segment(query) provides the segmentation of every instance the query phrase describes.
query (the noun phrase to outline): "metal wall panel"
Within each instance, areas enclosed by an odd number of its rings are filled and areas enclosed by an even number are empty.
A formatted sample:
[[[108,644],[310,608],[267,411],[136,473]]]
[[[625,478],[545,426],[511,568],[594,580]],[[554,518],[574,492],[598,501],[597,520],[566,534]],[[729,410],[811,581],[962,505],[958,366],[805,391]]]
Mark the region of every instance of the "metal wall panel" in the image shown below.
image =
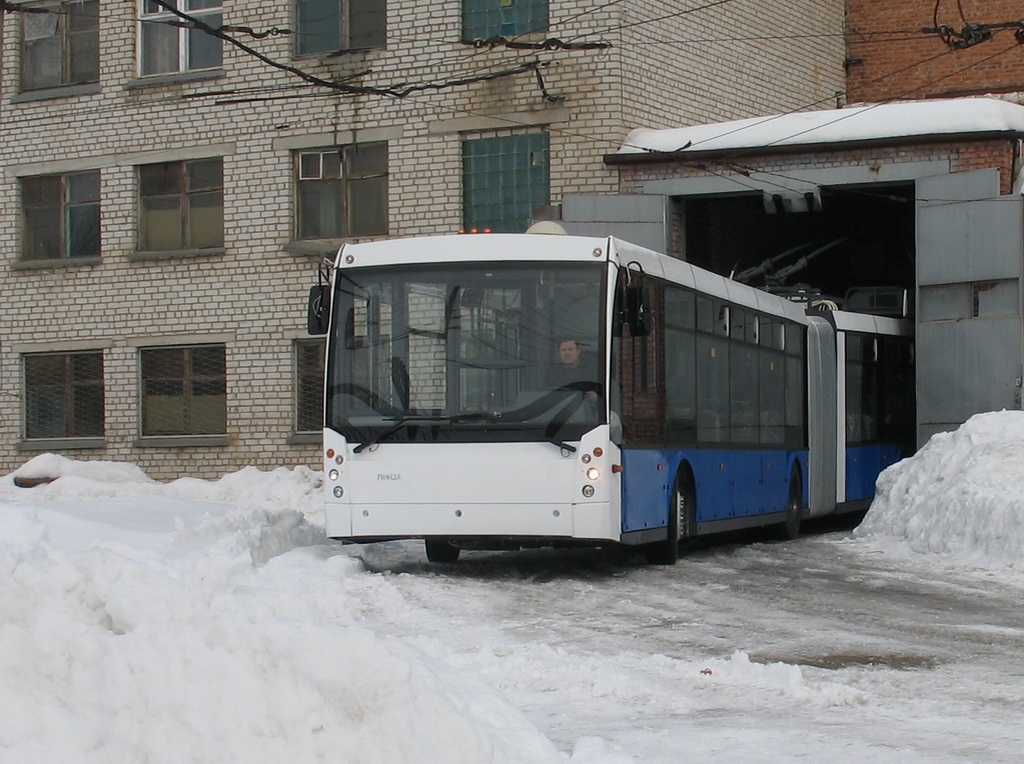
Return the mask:
[[[1020,379],[1022,372],[1021,274],[1024,261],[1024,201],[1018,196],[999,197],[999,170],[992,169],[920,179],[917,184],[917,286],[916,353],[918,445],[935,432],[954,429],[972,415],[984,411],[1020,408]]]
[[[641,194],[637,195],[567,195],[563,197],[561,225],[571,234],[591,236],[613,236],[661,253],[669,253],[671,245],[670,234],[670,199],[665,196]]]

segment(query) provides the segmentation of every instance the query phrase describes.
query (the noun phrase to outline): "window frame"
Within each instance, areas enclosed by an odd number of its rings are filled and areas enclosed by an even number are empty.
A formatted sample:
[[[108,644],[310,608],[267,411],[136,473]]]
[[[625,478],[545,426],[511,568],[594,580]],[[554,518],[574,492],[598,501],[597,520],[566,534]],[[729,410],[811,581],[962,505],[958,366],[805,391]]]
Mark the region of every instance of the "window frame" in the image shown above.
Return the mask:
[[[386,236],[390,230],[389,180],[390,176],[390,149],[387,141],[349,144],[331,147],[304,149],[294,152],[293,176],[295,202],[294,237],[299,241],[333,240],[361,237]],[[339,205],[332,211],[336,218],[336,226],[329,231],[325,224],[319,222],[314,226],[311,220],[315,212],[305,202],[307,190],[315,183],[327,186],[329,181],[337,181],[336,195]],[[361,229],[354,221],[355,199],[359,196],[358,191],[365,186],[375,187],[381,205],[372,218],[381,224]],[[359,171],[356,154],[361,150],[383,150],[383,163],[370,169]],[[330,157],[338,154],[338,178],[324,177],[325,158],[330,165]],[[311,173],[314,165],[319,169]],[[317,214],[323,211],[322,206]]]
[[[198,251],[221,251],[224,247],[225,235],[224,174],[223,157],[217,156],[167,162],[136,165],[138,228],[137,252],[150,253],[168,253]],[[172,209],[159,205],[177,199],[178,219],[177,246],[151,246],[154,242],[150,237],[155,235],[152,220],[159,211]],[[201,218],[193,211],[210,207],[198,203],[203,199],[215,196],[219,198],[218,230],[213,243],[201,242],[202,246],[198,246],[195,240],[199,234],[194,229]],[[154,181],[145,175],[160,167],[175,171],[176,188],[162,189],[158,192],[147,193],[146,185]],[[218,184],[193,187],[191,181],[197,164],[218,162]],[[147,200],[153,205],[147,209]]]
[[[22,177],[20,181],[21,249],[20,262],[59,261],[91,261],[101,256],[102,248],[101,222],[102,216],[102,199],[101,176],[99,170]],[[84,237],[89,250],[78,253],[74,253],[75,233],[72,219],[75,211],[94,208],[89,228]],[[39,237],[33,233],[36,227],[32,219],[38,220],[42,228],[56,229],[54,240],[60,251],[56,256],[46,253],[40,255],[32,251],[45,237]],[[32,192],[30,187],[38,183],[42,192],[44,184],[55,183],[59,185],[59,200],[52,199],[48,205],[32,203],[32,197],[46,195]],[[95,193],[86,198],[73,198],[82,191],[75,189],[76,180],[84,180],[95,188]]]
[[[40,441],[82,439],[101,439],[105,437],[105,370],[102,350],[84,350],[80,351],[60,351],[22,354],[21,360],[24,401],[22,416],[22,429],[24,440],[29,442]],[[33,393],[33,388],[44,387],[32,385],[31,361],[42,358],[59,359],[62,366],[60,381],[51,387],[61,387],[63,428],[60,434],[38,432],[32,422],[34,409],[40,401],[39,392]],[[98,362],[99,375],[95,377],[80,377],[73,359],[88,357]],[[99,407],[98,412],[93,412],[92,419],[98,422],[98,430],[78,427],[80,409],[95,404],[97,399]],[[85,390],[98,388],[98,398],[90,402],[83,394]]]
[[[220,69],[223,65],[223,42],[215,37],[219,54],[215,63],[203,62],[203,65],[191,65],[200,53],[193,51],[193,43],[206,37],[207,33],[199,29],[191,29],[184,27],[172,27],[175,31],[176,46],[174,47],[175,65],[164,67],[157,63],[149,64],[150,52],[155,59],[156,53],[151,50],[157,43],[155,39],[147,40],[147,25],[153,25],[152,32],[157,33],[156,25],[183,21],[176,14],[158,6],[150,0],[138,0],[137,45],[136,71],[139,77],[157,77]],[[202,7],[217,0],[177,0],[179,10],[215,28],[223,25],[223,3]],[[149,69],[155,64],[157,68]]]
[[[386,48],[387,32],[387,0],[330,0],[333,12],[330,18],[319,18],[306,22],[303,18],[303,6],[308,7],[312,4],[303,0],[294,0],[293,9],[295,24],[295,57],[308,57]],[[318,30],[311,36],[326,39],[322,44],[312,43],[304,46],[303,41],[309,37],[303,30],[308,23]],[[336,26],[336,36],[323,34],[323,28],[333,22]],[[358,31],[355,19],[361,16],[370,23]],[[379,16],[379,21],[371,19],[374,15]]]
[[[50,9],[47,14],[23,13],[20,28],[20,64],[19,87],[21,93],[35,93],[54,89],[99,82],[99,0],[84,0],[80,2],[70,2],[66,0],[57,0],[43,3],[34,3],[26,7],[36,9]],[[54,83],[38,85],[28,83],[29,61],[32,56],[30,49],[34,47],[31,43],[40,42],[50,36],[58,39],[60,59],[58,81]],[[88,36],[92,39],[91,52],[87,49],[85,55],[89,55],[88,72],[83,78],[74,76],[76,53],[80,49],[77,44]],[[29,24],[38,23],[35,19],[56,15],[53,34],[29,39]],[[93,5],[92,17],[96,18],[93,25],[82,30],[70,29],[74,19],[90,19],[90,12],[80,12]],[[70,11],[73,6],[77,13]]]
[[[204,343],[191,345],[148,346],[138,348],[139,398],[139,412],[138,423],[140,436],[144,439],[195,438],[226,435],[228,419],[227,392],[227,347],[225,343]],[[149,384],[174,383],[181,383],[181,395],[165,395],[160,397],[181,399],[181,414],[182,428],[151,428],[150,399],[158,397],[155,393],[149,392]],[[153,375],[147,376],[146,359],[148,354],[165,353],[179,350],[182,354],[181,377],[169,375],[161,376]],[[195,420],[203,414],[196,411],[196,397],[221,397],[219,415],[215,425],[223,425],[215,429],[195,425]],[[219,373],[202,373],[195,370],[194,351],[219,348],[221,354]],[[195,393],[196,385],[212,383],[219,384],[222,392],[213,396]]]

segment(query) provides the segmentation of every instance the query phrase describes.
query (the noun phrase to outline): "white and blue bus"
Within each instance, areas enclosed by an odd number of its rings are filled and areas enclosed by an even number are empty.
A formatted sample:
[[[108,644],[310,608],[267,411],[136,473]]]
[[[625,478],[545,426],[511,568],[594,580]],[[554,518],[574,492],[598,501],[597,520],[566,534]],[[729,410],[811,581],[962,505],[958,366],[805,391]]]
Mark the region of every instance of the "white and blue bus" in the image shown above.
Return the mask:
[[[323,441],[327,536],[353,543],[423,538],[430,561],[456,561],[461,549],[513,549],[525,546],[585,544],[644,545],[652,562],[673,563],[686,538],[755,526],[775,526],[784,537],[796,537],[802,520],[869,505],[877,473],[914,449],[913,341],[908,321],[812,307],[720,277],[684,262],[616,239],[533,234],[477,234],[388,240],[342,246],[327,281],[310,292],[310,332],[328,334]],[[585,378],[565,382],[566,344]]]

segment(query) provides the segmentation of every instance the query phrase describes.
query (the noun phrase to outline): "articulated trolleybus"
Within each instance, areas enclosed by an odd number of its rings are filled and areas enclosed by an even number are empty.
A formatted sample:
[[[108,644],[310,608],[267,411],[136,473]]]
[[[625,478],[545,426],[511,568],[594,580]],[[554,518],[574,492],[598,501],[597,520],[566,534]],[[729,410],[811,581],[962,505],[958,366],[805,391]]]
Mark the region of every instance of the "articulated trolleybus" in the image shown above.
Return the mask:
[[[814,309],[617,239],[535,234],[480,234],[389,240],[343,246],[327,281],[310,292],[310,332],[328,334],[323,441],[327,536],[354,543],[423,538],[430,561],[454,562],[462,549],[513,549],[525,546],[614,543],[645,546],[651,562],[673,563],[684,538],[753,526],[774,526],[786,538],[798,534],[801,520],[868,505],[878,473],[913,448],[914,419],[911,333],[907,322],[880,316]]]

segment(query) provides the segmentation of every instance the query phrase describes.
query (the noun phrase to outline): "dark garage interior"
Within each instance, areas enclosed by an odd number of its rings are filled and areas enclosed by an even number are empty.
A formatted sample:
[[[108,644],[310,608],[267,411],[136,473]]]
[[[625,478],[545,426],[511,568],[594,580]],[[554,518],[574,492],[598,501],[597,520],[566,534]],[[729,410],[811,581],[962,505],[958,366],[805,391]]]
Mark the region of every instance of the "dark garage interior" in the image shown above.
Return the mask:
[[[758,193],[712,198],[688,198],[682,200],[685,238],[685,260],[711,271],[733,277],[757,288],[804,290],[840,302],[850,289],[862,287],[897,287],[907,290],[912,301],[915,279],[915,213],[913,184],[860,186],[822,187],[818,200],[808,199],[811,211],[786,211],[780,199]]]

